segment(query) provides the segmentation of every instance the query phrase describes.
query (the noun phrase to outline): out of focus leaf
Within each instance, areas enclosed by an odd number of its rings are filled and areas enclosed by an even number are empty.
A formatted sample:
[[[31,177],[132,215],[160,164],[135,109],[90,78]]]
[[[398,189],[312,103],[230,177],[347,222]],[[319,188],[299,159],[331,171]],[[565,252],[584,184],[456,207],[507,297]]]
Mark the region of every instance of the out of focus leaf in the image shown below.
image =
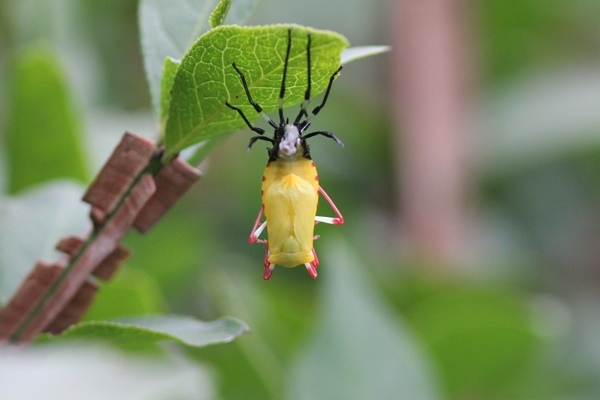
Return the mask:
[[[35,400],[50,399],[73,400],[145,400],[168,399],[213,399],[214,395],[212,385],[206,373],[197,366],[182,359],[168,359],[154,360],[147,357],[141,358],[123,354],[107,348],[86,344],[85,348],[77,346],[51,346],[31,347],[15,351],[11,349],[0,349],[0,387],[2,387],[2,398],[14,400]]]
[[[344,50],[341,55],[341,63],[344,65],[350,62],[360,59],[383,53],[391,50],[391,46],[359,46],[357,47],[351,47]]]
[[[8,191],[13,193],[35,184],[58,178],[68,178],[85,181],[87,177],[87,170],[82,149],[80,123],[61,68],[50,51],[43,48],[30,48],[18,52],[15,58],[7,102],[9,106],[5,140],[9,175],[8,180]]]
[[[163,296],[160,288],[156,280],[145,271],[139,269],[131,268],[128,264],[127,268],[123,268],[111,281],[101,287],[91,307],[85,315],[85,321],[110,319],[134,315],[144,315],[162,313],[167,310],[166,302]]]
[[[527,371],[534,363],[539,338],[533,331],[533,313],[527,299],[516,292],[466,283],[440,281],[428,278],[411,281],[406,279],[404,289],[413,293],[404,300],[406,304],[405,314],[438,360],[447,390],[453,398],[511,398],[513,386],[520,384]]]
[[[600,149],[600,113],[600,75],[595,66],[582,66],[575,69],[548,72],[534,76],[526,75],[505,86],[494,94],[485,111],[485,129],[487,133],[484,144],[482,159],[486,170],[494,174],[518,171],[570,153],[586,152],[593,148]]]
[[[209,254],[215,248],[210,246],[210,238],[205,235],[201,236],[194,228],[188,214],[174,209],[168,217],[163,219],[158,227],[143,235],[132,232],[125,238],[125,245],[133,249],[133,254],[127,261],[127,267],[134,267],[138,274],[142,271],[146,272],[145,281],[152,279],[152,285],[148,281],[149,286],[159,285],[162,290],[174,297],[168,300],[180,299],[178,296],[185,295],[186,290],[190,287],[196,288],[197,281],[190,278],[198,274],[198,261]],[[130,315],[142,314],[142,312],[136,312]],[[126,286],[125,281],[122,286]],[[165,252],[166,247],[169,251]]]
[[[160,116],[160,102],[161,84],[163,73],[163,65],[165,58],[181,59],[195,40],[210,29],[209,20],[211,14],[219,0],[142,0],[139,4],[139,23],[142,52],[151,95],[153,108],[156,116]],[[232,4],[228,14],[230,23],[241,24],[246,20],[254,6],[256,0],[236,0]]]
[[[289,391],[289,399],[327,399],[331,398],[350,399],[438,399],[437,386],[423,352],[419,350],[420,344],[395,315],[377,297],[368,283],[368,277],[362,272],[367,266],[359,266],[350,246],[338,241],[333,249],[322,258],[322,270],[319,277],[325,281],[322,289],[321,314],[314,333],[308,338],[309,342],[293,368]]]
[[[54,254],[53,249],[61,236],[83,233],[88,223],[88,209],[80,200],[83,188],[71,182],[59,181],[26,191],[17,196],[11,197],[0,197],[0,302],[6,301],[31,269],[37,259],[45,259]]]
[[[83,322],[73,326],[61,334],[59,338],[86,339],[99,339],[119,343],[137,342],[152,343],[159,341],[170,340],[189,346],[200,347],[212,344],[230,342],[249,330],[248,326],[242,321],[228,317],[224,317],[214,321],[206,322],[189,317],[170,314],[172,315],[132,317],[113,321],[95,321]]]

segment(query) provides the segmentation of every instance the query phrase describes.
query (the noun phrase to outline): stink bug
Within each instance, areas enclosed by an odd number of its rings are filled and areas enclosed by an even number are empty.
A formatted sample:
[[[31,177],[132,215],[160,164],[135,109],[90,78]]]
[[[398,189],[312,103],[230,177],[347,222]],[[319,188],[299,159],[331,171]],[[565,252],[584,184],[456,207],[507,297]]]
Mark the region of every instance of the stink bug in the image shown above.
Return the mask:
[[[334,80],[341,70],[341,65],[331,76],[322,101],[309,115],[308,108],[311,98],[311,35],[307,36],[307,86],[303,102],[298,114],[292,123],[283,115],[283,107],[288,63],[292,42],[292,33],[289,29],[282,81],[279,96],[279,123],[275,123],[252,98],[243,72],[233,62],[232,66],[239,76],[249,102],[274,130],[273,137],[264,136],[266,130],[252,125],[241,109],[226,102],[227,106],[237,112],[251,130],[259,135],[251,138],[248,147],[248,151],[256,141],[261,140],[271,143],[273,147],[268,149],[269,159],[263,174],[262,191],[262,205],[249,238],[250,243],[263,243],[267,245],[264,261],[264,279],[269,280],[276,264],[288,268],[304,265],[313,280],[317,277],[316,269],[319,263],[313,244],[314,237],[314,225],[319,222],[338,225],[343,224],[343,217],[331,199],[319,185],[317,170],[311,158],[307,139],[318,134],[332,139],[342,147],[343,143],[332,132],[318,131],[304,134],[314,118],[325,105]],[[325,198],[335,213],[336,217],[316,216],[319,193]],[[268,240],[258,238],[266,227]],[[261,223],[263,212],[267,221]]]

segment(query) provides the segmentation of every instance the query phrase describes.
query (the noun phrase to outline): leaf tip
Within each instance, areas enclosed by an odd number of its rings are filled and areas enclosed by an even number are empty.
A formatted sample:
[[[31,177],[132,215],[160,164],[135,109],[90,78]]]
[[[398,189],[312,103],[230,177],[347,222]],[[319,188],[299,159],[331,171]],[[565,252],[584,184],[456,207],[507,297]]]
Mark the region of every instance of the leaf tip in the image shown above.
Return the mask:
[[[231,0],[220,0],[219,4],[216,7],[210,16],[209,22],[212,29],[216,27],[223,24],[226,18],[228,13],[231,6]]]
[[[341,58],[341,62],[343,66],[350,62],[360,59],[380,54],[391,51],[392,47],[388,45],[376,45],[374,46],[362,46],[352,47],[345,49],[342,53]]]

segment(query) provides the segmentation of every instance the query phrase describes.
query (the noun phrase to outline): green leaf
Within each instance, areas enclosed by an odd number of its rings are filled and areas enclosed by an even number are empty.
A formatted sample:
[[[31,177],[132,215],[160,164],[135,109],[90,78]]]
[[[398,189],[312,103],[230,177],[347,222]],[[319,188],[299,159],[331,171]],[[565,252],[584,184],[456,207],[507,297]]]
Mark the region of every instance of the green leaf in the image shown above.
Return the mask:
[[[390,309],[378,299],[364,272],[368,270],[368,266],[358,264],[350,246],[338,241],[333,250],[324,254],[319,279],[323,279],[321,314],[314,332],[308,339],[308,344],[292,369],[291,382],[288,388],[289,399],[327,399],[331,398],[350,399],[439,399],[439,394],[424,353],[411,333]]]
[[[165,312],[167,308],[165,300],[156,279],[145,271],[138,268],[133,268],[127,264],[127,268],[123,268],[112,280],[102,286],[89,310],[85,314],[85,321],[113,319],[126,316],[156,314]]]
[[[67,81],[59,64],[51,52],[43,47],[22,50],[16,54],[7,99],[8,108],[7,127],[5,137],[8,168],[8,189],[11,194],[35,184],[58,178],[69,178],[85,182],[87,178],[87,169],[81,141],[81,123],[67,87]]]
[[[513,288],[509,289],[494,288],[488,285],[433,280],[429,277],[418,283],[421,288],[410,300],[410,309],[405,312],[436,358],[451,398],[479,397],[484,398],[512,398],[510,391],[515,385],[526,378],[532,363],[532,356],[541,345],[541,341],[534,331],[532,305],[526,295]],[[409,286],[410,282],[405,282],[405,287]]]
[[[342,53],[341,58],[341,62],[344,66],[353,61],[391,51],[391,46],[359,46],[357,47],[352,47],[345,49]]]
[[[311,52],[312,96],[316,96],[325,89],[331,76],[340,64],[340,54],[348,43],[344,37],[334,32],[312,29],[295,25],[277,25],[258,27],[244,27],[227,25],[218,27],[203,35],[192,47],[183,59],[176,73],[171,104],[165,138],[168,155],[173,155],[185,148],[201,141],[231,132],[246,126],[239,114],[225,106],[226,101],[240,108],[252,121],[257,115],[253,107],[249,104],[239,77],[232,66],[234,62],[244,73],[253,98],[267,113],[277,109],[289,29],[292,29],[292,46],[289,60],[285,106],[288,107],[302,102],[306,86],[307,63],[306,56],[307,35],[311,34]]]
[[[86,343],[82,345],[64,344],[60,346],[32,346],[16,349],[4,346],[0,350],[0,385],[3,399],[17,399],[104,400],[209,399],[215,399],[214,389],[207,371],[182,357],[170,356],[155,358],[124,353],[108,347]]]
[[[139,4],[139,21],[141,45],[145,70],[149,86],[153,109],[157,117],[161,116],[160,108],[161,100],[161,86],[165,58],[181,59],[197,38],[210,29],[209,19],[211,12],[217,4],[219,0],[141,0]],[[241,24],[247,19],[257,0],[236,0],[232,5],[228,15],[231,23]]]
[[[228,343],[249,330],[248,326],[241,321],[227,316],[211,322],[204,322],[190,317],[174,315],[164,315],[162,316],[146,316],[122,319],[111,321],[98,321],[82,322],[68,329],[57,337],[63,338],[82,339],[102,339],[120,343],[137,342],[152,343],[165,340],[171,340],[188,346],[199,347],[220,343]]]
[[[160,90],[160,121],[161,127],[165,127],[171,100],[171,90],[174,80],[176,71],[180,63],[180,61],[167,56],[164,61],[163,72]]]
[[[210,17],[210,25],[212,29],[218,26],[223,24],[226,18],[228,13],[231,6],[232,0],[221,0],[217,6],[214,10]]]
[[[84,188],[71,182],[59,181],[54,182],[25,191],[17,196],[0,196],[0,303],[6,301],[12,294],[34,265],[37,259],[50,259],[55,255],[54,247],[60,237],[80,232],[84,232],[89,221],[88,217],[89,209],[80,200]]]

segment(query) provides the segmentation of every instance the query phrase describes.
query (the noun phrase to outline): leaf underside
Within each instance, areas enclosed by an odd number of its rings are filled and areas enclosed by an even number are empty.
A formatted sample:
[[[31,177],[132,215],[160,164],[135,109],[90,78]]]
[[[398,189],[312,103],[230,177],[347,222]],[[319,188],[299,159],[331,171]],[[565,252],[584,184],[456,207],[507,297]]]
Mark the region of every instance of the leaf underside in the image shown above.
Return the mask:
[[[310,33],[312,98],[324,91],[331,76],[339,66],[341,53],[348,43],[344,37],[331,31],[317,30],[296,25],[277,25],[258,27],[246,27],[227,25],[215,28],[204,35],[195,43],[182,60],[175,75],[169,112],[165,133],[165,143],[168,154],[173,155],[185,148],[201,141],[223,135],[246,126],[239,114],[225,105],[226,100],[243,111],[250,121],[255,120],[259,116],[248,101],[239,76],[231,65],[235,63],[245,75],[252,97],[267,113],[277,110],[289,30],[292,29],[292,44],[287,73],[284,107],[288,107],[302,102],[307,85],[307,39]]]

